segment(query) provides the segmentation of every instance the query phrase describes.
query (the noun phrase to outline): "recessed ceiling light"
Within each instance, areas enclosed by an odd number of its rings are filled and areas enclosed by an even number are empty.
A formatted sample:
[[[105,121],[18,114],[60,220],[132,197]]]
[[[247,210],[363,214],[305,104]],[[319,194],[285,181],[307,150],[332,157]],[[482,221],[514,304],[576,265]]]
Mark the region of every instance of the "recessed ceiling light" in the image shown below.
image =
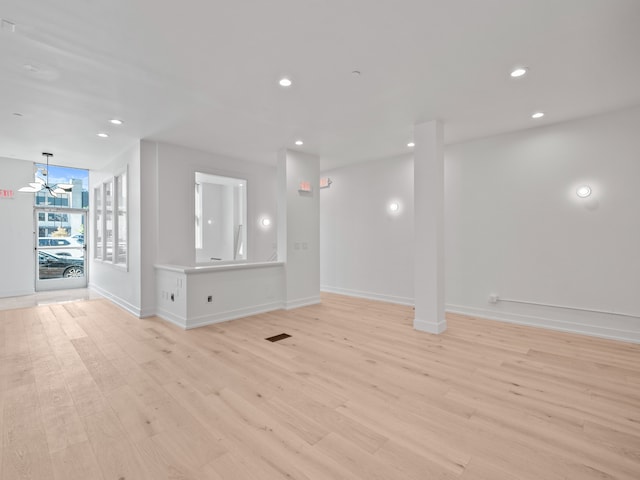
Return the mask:
[[[358,70],[354,70],[353,69],[352,74],[355,77],[359,77],[361,74],[362,73]]]
[[[409,142],[407,145],[407,147],[411,147],[409,148],[415,147],[415,143],[413,142]]]
[[[579,187],[576,191],[577,196],[581,198],[585,198],[591,195],[592,191],[590,187],[588,185],[584,185],[584,186]]]
[[[533,114],[530,116],[534,119],[537,119],[542,118],[545,114],[542,112],[537,112]]]
[[[102,132],[98,133],[96,135],[102,138],[107,138],[110,136],[106,133]]]
[[[301,146],[305,143],[301,140],[296,140],[295,143],[295,145],[300,146]]]
[[[292,85],[292,82],[289,78],[285,77],[284,77],[279,80],[279,82],[280,86],[284,87],[288,87]]]
[[[517,67],[519,68],[515,68],[510,74],[511,77],[516,78],[524,76],[528,71],[529,70],[525,67]]]
[[[114,118],[114,119],[109,120],[109,122],[115,125],[122,125],[124,122],[122,120]]]

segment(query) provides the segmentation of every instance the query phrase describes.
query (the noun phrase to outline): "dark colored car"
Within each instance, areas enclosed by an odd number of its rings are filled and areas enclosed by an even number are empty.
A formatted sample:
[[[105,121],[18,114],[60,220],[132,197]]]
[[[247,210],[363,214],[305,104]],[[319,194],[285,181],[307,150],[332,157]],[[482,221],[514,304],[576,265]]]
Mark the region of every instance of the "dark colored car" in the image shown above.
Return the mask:
[[[65,256],[54,255],[43,251],[38,251],[39,269],[39,278],[44,279],[68,277],[80,277],[84,276],[84,259]]]

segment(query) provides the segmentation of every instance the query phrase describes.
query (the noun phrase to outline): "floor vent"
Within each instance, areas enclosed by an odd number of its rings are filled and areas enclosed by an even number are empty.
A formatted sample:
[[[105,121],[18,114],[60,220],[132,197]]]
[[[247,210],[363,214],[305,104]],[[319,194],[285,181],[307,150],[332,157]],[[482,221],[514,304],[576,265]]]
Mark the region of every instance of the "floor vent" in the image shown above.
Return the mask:
[[[271,342],[276,342],[290,337],[292,336],[285,333],[284,333],[269,337],[265,339]]]

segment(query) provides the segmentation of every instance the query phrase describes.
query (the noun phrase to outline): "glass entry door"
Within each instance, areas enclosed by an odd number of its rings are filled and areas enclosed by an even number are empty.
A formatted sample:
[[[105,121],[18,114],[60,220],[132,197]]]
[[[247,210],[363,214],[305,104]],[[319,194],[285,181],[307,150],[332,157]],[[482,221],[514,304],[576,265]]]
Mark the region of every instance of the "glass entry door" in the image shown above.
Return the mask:
[[[36,284],[36,291],[77,288],[82,288],[87,286],[86,265],[86,248],[85,235],[87,223],[85,211],[68,209],[35,208],[36,240],[35,250]]]

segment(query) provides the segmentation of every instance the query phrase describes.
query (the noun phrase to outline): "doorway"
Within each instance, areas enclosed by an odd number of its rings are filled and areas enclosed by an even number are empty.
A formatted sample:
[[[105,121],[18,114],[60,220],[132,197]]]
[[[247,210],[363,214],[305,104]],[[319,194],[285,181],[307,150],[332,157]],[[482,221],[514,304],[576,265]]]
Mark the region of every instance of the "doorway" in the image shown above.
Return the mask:
[[[84,288],[87,284],[86,242],[85,237],[87,219],[85,210],[73,209],[40,208],[36,207],[35,212],[36,237],[35,242],[36,291],[78,288]]]

